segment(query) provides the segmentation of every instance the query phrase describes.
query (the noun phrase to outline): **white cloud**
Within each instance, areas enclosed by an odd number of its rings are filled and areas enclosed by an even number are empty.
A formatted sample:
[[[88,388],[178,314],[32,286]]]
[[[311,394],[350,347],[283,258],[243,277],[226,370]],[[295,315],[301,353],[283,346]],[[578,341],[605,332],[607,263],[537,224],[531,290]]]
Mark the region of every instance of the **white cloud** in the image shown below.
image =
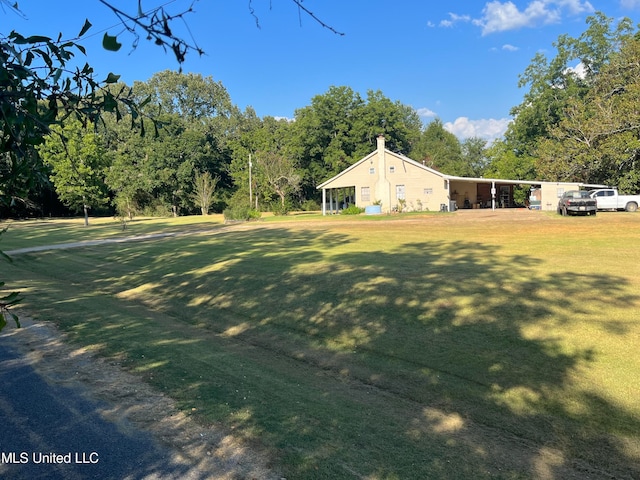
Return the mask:
[[[419,117],[426,118],[433,118],[437,116],[435,112],[428,108],[424,107],[422,108],[418,108],[416,111]]]
[[[620,1],[621,7],[628,9],[633,9],[640,8],[640,0],[622,0]]]
[[[515,46],[508,44],[506,44],[502,46],[502,49],[506,51],[514,52],[519,50],[519,48]]]
[[[494,119],[489,119],[471,120],[466,117],[459,117],[453,122],[447,122],[443,125],[444,129],[453,134],[460,139],[464,139],[472,137],[478,137],[486,140],[489,142],[501,138],[506,131],[509,124],[512,120],[510,118]]]
[[[583,79],[586,77],[587,71],[585,65],[581,62],[574,67],[570,67],[565,70],[565,73],[569,73],[574,75],[575,77],[579,79]]]
[[[442,20],[439,25],[442,27],[453,27],[457,23],[466,23],[471,21],[471,17],[468,15],[458,15],[454,13],[449,13],[449,19]]]
[[[589,1],[581,0],[532,0],[522,11],[511,1],[502,2],[498,0],[487,2],[484,8],[482,18],[473,20],[473,24],[481,27],[483,35],[499,32],[560,22],[562,15],[566,11],[573,15],[593,12],[594,8]]]

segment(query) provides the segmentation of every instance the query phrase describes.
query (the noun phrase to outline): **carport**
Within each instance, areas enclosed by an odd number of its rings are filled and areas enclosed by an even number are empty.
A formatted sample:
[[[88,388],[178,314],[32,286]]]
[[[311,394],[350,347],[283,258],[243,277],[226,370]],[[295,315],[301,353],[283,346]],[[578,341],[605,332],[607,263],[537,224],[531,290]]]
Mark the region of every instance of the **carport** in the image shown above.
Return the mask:
[[[533,180],[524,180],[462,177],[448,176],[449,181],[450,197],[452,205],[459,209],[464,208],[474,209],[479,208],[509,208],[516,207],[513,194],[516,186],[521,185],[529,186],[530,190],[527,195],[527,202],[525,206],[534,209],[549,211],[556,211],[558,199],[565,191],[586,188],[606,188],[602,185],[596,185],[577,182],[548,182]]]

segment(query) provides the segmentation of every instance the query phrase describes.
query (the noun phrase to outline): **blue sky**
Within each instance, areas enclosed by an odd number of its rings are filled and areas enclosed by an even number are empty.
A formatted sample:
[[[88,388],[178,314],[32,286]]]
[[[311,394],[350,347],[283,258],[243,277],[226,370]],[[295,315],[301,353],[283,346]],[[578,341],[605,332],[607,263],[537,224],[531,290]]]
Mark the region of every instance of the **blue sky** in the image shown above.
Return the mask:
[[[309,105],[313,96],[326,93],[330,86],[349,86],[365,97],[368,90],[379,90],[390,99],[412,106],[426,123],[437,117],[460,139],[475,135],[490,139],[502,135],[510,119],[509,110],[520,103],[525,92],[518,88],[518,78],[538,51],[554,57],[553,43],[562,33],[578,37],[586,28],[585,18],[598,10],[612,18],[629,17],[637,24],[640,13],[640,0],[450,0],[446,2],[427,0],[304,0],[302,4],[323,21],[345,35],[335,35],[298,10],[291,0],[199,0],[194,3],[194,12],[185,17],[189,31],[178,21],[173,27],[205,50],[206,56],[191,55],[183,67],[184,72],[198,73],[223,83],[235,104],[242,108],[252,106],[258,115],[293,118],[295,110]],[[75,37],[87,18],[94,25],[81,43],[87,48],[87,60],[101,77],[110,72],[119,73],[128,84],[149,79],[155,72],[178,67],[172,55],[142,39],[138,48],[132,51],[133,36],[121,35],[122,49],[116,53],[103,51],[100,45],[105,30],[114,35],[121,32],[117,19],[97,0],[67,0],[59,1],[23,0],[18,3],[27,18],[20,18],[5,8],[2,33],[6,34],[13,29],[23,34]],[[144,10],[165,3],[168,12],[177,13],[190,6],[191,0],[142,0]],[[137,12],[137,1],[113,0],[114,4],[131,13]],[[259,21],[260,28],[248,9],[251,4]]]

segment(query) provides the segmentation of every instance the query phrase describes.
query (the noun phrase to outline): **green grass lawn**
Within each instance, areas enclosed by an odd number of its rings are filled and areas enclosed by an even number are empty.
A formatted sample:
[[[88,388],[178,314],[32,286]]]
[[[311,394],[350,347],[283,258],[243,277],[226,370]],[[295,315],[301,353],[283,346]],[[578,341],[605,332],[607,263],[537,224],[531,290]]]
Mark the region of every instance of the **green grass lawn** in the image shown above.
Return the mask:
[[[127,222],[124,229],[122,220],[111,217],[97,218],[91,218],[88,226],[84,227],[84,219],[80,218],[15,221],[0,222],[0,229],[7,227],[9,232],[0,237],[0,247],[5,251],[44,245],[48,245],[82,241],[87,241],[162,233],[191,231],[216,228],[221,226],[225,221],[222,215],[192,216],[172,218],[154,218],[134,219]]]
[[[217,424],[271,451],[275,467],[289,479],[562,478],[638,478],[640,467],[640,214],[606,213],[593,218],[565,218],[540,212],[499,213],[480,222],[466,215],[399,216],[392,219],[307,218],[257,224],[218,235],[197,235],[20,255],[2,266],[2,280],[25,294],[24,308],[40,319],[55,322],[74,342],[90,346],[101,355],[119,358],[126,368],[168,394],[202,423]],[[14,224],[0,244],[4,250],[32,245],[108,237],[115,226],[44,223]],[[197,218],[138,222],[127,233],[205,229]]]

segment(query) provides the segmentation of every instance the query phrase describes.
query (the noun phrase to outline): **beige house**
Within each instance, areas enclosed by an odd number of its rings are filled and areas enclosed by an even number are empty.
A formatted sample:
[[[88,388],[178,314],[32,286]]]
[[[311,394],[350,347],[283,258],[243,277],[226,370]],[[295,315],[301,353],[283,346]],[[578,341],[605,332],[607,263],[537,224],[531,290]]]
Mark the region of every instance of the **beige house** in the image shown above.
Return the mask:
[[[366,209],[367,213],[390,213],[396,211],[454,211],[460,208],[504,208],[513,207],[513,189],[515,185],[526,185],[531,187],[529,207],[544,210],[555,210],[560,196],[567,190],[579,189],[585,187],[606,187],[602,185],[589,185],[572,182],[549,182],[459,177],[444,174],[402,155],[386,149],[384,136],[379,136],[377,140],[377,149],[340,173],[317,187],[322,190],[322,210],[324,214],[337,212],[349,205],[353,204]]]

